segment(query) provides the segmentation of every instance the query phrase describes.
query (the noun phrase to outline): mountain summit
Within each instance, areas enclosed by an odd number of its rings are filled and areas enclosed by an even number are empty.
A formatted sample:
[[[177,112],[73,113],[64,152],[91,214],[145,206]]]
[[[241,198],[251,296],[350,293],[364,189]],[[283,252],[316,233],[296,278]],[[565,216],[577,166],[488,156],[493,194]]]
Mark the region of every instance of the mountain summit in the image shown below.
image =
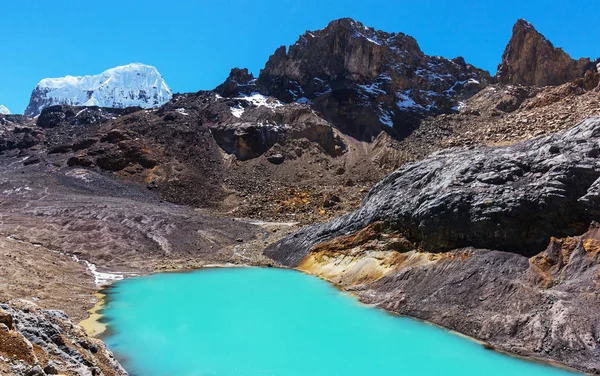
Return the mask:
[[[0,114],[7,115],[11,114],[10,110],[5,106],[4,105],[0,105]]]
[[[28,107],[25,111],[26,116],[38,116],[44,108],[49,106],[63,104],[83,106],[94,106],[116,108],[122,108],[136,106],[147,108],[157,107],[172,99],[172,92],[160,74],[155,67],[138,63],[134,63],[106,70],[99,75],[87,76],[68,76],[60,78],[48,78],[41,80],[33,90]]]
[[[501,63],[498,68],[497,78],[499,83],[506,84],[515,84],[541,87],[559,85],[583,77],[585,73],[590,67],[590,58],[575,60],[560,48],[557,48],[528,22],[520,18],[513,27],[512,36],[503,54]]]
[[[422,52],[414,38],[403,33],[380,31],[348,18],[333,21],[321,30],[307,31],[291,47],[281,46],[272,54],[256,80],[244,70],[234,69],[227,81],[216,89],[222,96],[235,96],[255,91],[265,95],[274,97],[285,103],[309,103],[329,121],[350,135],[365,140],[373,140],[383,129],[401,137],[406,136],[416,125],[419,119],[429,115],[454,112],[460,101],[473,95],[491,82],[490,74],[469,64],[461,57],[451,59],[435,56],[429,56]]]

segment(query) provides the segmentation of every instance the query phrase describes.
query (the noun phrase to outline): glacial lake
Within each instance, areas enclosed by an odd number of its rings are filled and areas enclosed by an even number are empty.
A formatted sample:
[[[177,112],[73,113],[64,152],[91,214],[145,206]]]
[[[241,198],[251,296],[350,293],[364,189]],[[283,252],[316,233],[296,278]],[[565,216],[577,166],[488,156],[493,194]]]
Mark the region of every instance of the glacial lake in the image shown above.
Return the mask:
[[[565,370],[508,356],[486,349],[476,342],[420,321],[390,314],[382,310],[361,304],[352,296],[317,278],[291,270],[264,268],[218,268],[185,273],[168,273],[130,279],[116,283],[111,290],[104,317],[110,327],[109,333],[103,338],[132,376],[185,376],[189,375],[274,376],[331,376],[418,375],[537,376],[574,375]]]

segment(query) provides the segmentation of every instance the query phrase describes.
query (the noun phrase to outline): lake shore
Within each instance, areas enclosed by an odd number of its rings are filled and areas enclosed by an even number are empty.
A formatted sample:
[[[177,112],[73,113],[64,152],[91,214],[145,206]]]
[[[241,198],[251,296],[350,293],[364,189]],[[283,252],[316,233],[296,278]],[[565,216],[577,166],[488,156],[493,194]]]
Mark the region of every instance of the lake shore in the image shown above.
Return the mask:
[[[315,275],[307,271],[283,266],[276,266],[276,268],[281,269],[291,270],[324,280],[340,291],[352,296],[359,304],[379,309],[393,316],[400,317],[406,317],[444,330],[455,335],[465,338],[478,344],[487,350],[494,351],[504,355],[524,360],[554,367],[562,369],[579,374],[592,375],[591,373],[587,373],[559,362],[551,360],[518,354],[493,346],[486,342],[457,331],[450,329],[436,323],[418,318],[397,313],[380,305],[369,303],[358,292],[346,289],[340,284],[321,276]],[[98,300],[96,304],[89,310],[90,316],[79,323],[89,335],[100,339],[109,332],[109,325],[104,320],[102,311],[107,308],[108,302],[108,293],[113,283],[102,287],[95,295]],[[137,275],[135,277],[144,277],[157,274],[188,273],[209,269],[222,268],[235,268],[272,267],[272,265],[250,265],[225,263],[223,264],[207,264],[202,267],[182,270],[162,271],[158,271]]]

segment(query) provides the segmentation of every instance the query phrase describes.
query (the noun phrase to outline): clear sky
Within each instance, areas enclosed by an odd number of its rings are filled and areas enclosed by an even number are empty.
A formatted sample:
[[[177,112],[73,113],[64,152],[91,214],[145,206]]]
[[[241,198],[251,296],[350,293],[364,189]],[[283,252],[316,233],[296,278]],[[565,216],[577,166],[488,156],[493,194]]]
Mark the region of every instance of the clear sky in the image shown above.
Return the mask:
[[[512,26],[518,18],[525,18],[556,45],[562,47],[573,57],[600,57],[600,14],[597,1],[547,0],[462,1],[458,0],[304,0],[298,1],[248,0],[118,0],[8,0],[2,2],[2,18],[0,22],[0,103],[5,105],[14,113],[23,113],[32,90],[42,78],[69,75],[97,74],[108,68],[133,62],[140,62],[156,66],[174,92],[189,92],[213,88],[224,80],[232,67],[247,67],[257,75],[269,56],[279,45],[292,45],[303,31],[322,28],[335,18],[350,17],[381,30],[403,32],[415,37],[425,53],[447,57],[463,56],[470,63],[494,73],[510,35]]]

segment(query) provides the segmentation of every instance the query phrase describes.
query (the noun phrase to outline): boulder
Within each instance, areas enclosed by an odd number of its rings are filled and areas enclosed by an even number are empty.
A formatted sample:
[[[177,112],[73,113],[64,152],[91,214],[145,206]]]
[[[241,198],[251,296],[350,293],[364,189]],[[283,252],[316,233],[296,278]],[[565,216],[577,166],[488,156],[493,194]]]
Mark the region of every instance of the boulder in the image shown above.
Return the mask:
[[[493,249],[531,256],[543,250],[552,236],[569,236],[584,233],[591,221],[600,218],[600,118],[589,118],[568,131],[506,147],[486,147],[472,150],[452,149],[436,153],[421,161],[407,164],[388,176],[371,190],[358,210],[327,223],[307,227],[271,246],[265,251],[266,255],[285,265],[296,266],[314,245],[344,234],[357,231],[376,221],[385,221],[419,248],[431,252],[443,252],[467,246]]]

